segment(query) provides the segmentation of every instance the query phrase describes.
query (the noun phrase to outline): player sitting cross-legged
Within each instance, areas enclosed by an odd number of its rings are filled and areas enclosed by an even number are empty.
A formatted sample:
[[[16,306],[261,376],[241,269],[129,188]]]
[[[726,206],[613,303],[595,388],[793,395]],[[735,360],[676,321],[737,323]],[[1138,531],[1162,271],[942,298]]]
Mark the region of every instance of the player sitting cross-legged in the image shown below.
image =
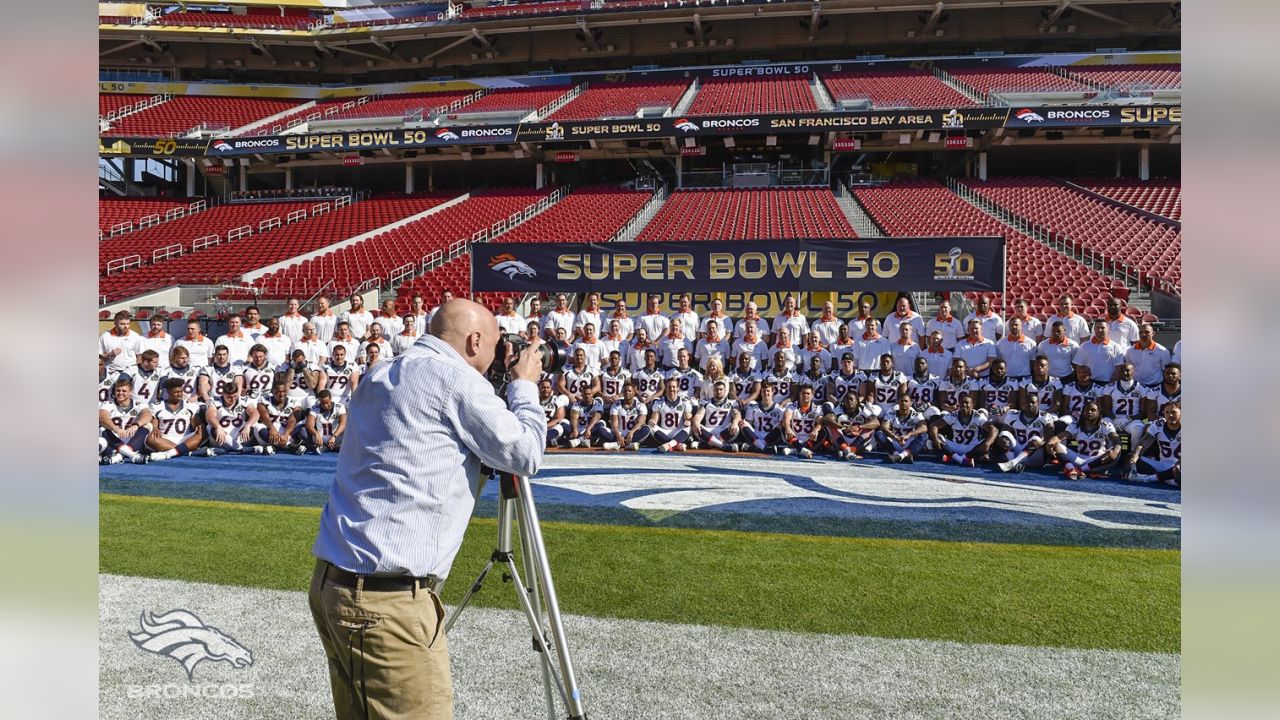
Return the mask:
[[[833,448],[832,444],[825,442],[827,438],[824,429],[824,420],[831,412],[829,408],[813,400],[813,387],[800,387],[798,392],[799,396],[795,404],[786,411],[787,428],[791,431],[786,435],[790,446],[800,458],[811,459],[816,451]]]
[[[746,424],[741,431],[741,436],[745,443],[753,447],[760,452],[782,454],[780,449],[785,445],[786,408],[773,402],[776,390],[774,385],[762,383],[759,389],[759,400],[751,402],[748,406],[745,415]]]
[[[602,447],[607,450],[616,450],[622,448],[631,451],[639,450],[639,442],[636,437],[641,429],[647,427],[647,418],[648,410],[645,404],[638,399],[636,383],[628,379],[622,386],[622,399],[612,405],[610,409],[610,435],[612,439],[604,443]]]
[[[697,444],[733,453],[738,451],[737,439],[742,425],[742,418],[734,400],[728,396],[728,380],[718,379],[712,382],[712,397],[704,400],[694,413],[692,425],[697,436]]]
[[[270,393],[259,400],[259,422],[255,428],[257,445],[275,449],[267,454],[273,454],[274,450],[292,452],[301,456],[305,451],[303,434],[306,430],[302,421],[303,408],[302,401],[289,395],[289,383],[282,379],[277,379],[271,388]]]
[[[1047,459],[1044,445],[1047,438],[1053,435],[1055,417],[1042,411],[1035,391],[1027,391],[1022,395],[1023,403],[1021,408],[1009,411],[997,421],[998,433],[990,456],[999,471],[1018,473],[1029,467],[1042,467]]]
[[[943,462],[972,467],[981,461],[985,461],[990,447],[995,440],[996,430],[990,423],[985,411],[975,409],[974,397],[968,392],[960,392],[957,411],[943,413],[929,430],[933,446],[943,452]],[[949,439],[942,437],[945,432]]]
[[[1051,453],[1064,462],[1063,476],[1075,480],[1087,476],[1101,476],[1115,466],[1121,452],[1119,436],[1113,422],[1102,416],[1099,403],[1096,399],[1091,398],[1083,401],[1078,420],[1071,421],[1064,430],[1046,441],[1047,452]],[[1067,439],[1072,439],[1075,449],[1068,446]]]
[[[1151,424],[1139,444],[1129,455],[1128,464],[1122,476],[1126,479],[1133,479],[1134,472],[1148,476],[1153,475],[1157,481],[1180,488],[1181,476],[1180,456],[1181,434],[1181,400],[1174,400],[1164,405],[1161,419]],[[1151,448],[1155,448],[1153,457],[1143,457]]]
[[[100,464],[117,464],[127,461],[140,464],[147,462],[144,446],[150,430],[151,410],[135,398],[133,380],[127,376],[120,376],[112,387],[112,400],[100,405],[99,416],[99,438]]]
[[[163,399],[152,407],[153,427],[146,440],[146,445],[150,452],[150,461],[161,461],[180,456],[189,455],[203,444],[205,437],[203,424],[199,423],[199,404],[185,400],[184,381],[177,377],[168,377],[161,384]]]
[[[270,446],[254,445],[252,430],[259,420],[257,403],[245,397],[237,383],[224,383],[221,392],[206,408],[206,419],[209,430],[209,447],[204,449],[210,455],[230,452],[246,454],[269,454]]]
[[[606,409],[604,403],[596,394],[597,384],[580,384],[579,400],[570,406],[570,429],[568,443],[570,448],[591,447],[609,441],[605,420]]]
[[[915,457],[924,447],[927,440],[928,425],[923,413],[915,408],[910,394],[904,393],[898,397],[897,405],[892,412],[882,418],[876,437],[880,448],[888,453],[888,462],[893,463],[913,463]]]
[[[883,415],[879,406],[868,398],[855,393],[848,393],[845,397],[838,410],[833,409],[829,411],[823,423],[832,452],[837,459],[850,461],[860,459],[873,448],[875,437],[875,432],[880,429]]]
[[[692,413],[690,400],[681,396],[679,380],[675,378],[665,379],[664,393],[650,403],[648,418],[648,431],[644,437],[638,437],[637,441],[643,445],[647,443],[656,446],[658,452],[676,451],[681,452],[687,449],[686,443],[689,439],[689,423]]]
[[[329,389],[319,390],[316,396],[316,401],[306,413],[306,435],[309,447],[318,455],[340,449],[347,422],[345,406],[335,400]]]

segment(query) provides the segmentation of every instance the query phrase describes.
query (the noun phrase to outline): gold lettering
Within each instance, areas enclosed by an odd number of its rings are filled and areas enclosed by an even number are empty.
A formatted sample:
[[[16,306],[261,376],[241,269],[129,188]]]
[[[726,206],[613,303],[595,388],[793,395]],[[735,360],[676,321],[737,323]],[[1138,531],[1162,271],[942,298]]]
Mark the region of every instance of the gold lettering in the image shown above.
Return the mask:
[[[625,274],[633,273],[636,269],[637,265],[636,256],[629,254],[618,254],[613,256],[613,279],[622,279]]]
[[[745,279],[758,279],[764,277],[766,273],[767,260],[763,253],[755,252],[749,252],[743,254],[739,259],[739,274]],[[751,263],[755,263],[755,268],[750,270],[748,266]]]
[[[557,279],[562,280],[578,280],[581,276],[580,267],[577,266],[581,259],[581,256],[576,254],[566,254],[557,257],[557,264],[559,268],[557,275]]]
[[[734,276],[734,256],[730,253],[711,253],[709,257],[709,275],[710,279],[732,279]]]
[[[675,280],[677,275],[683,275],[686,280],[693,281],[693,274],[692,270],[694,261],[692,254],[683,253],[670,255],[668,259],[669,265],[668,279]]]
[[[788,274],[793,277],[798,277],[803,265],[805,253],[801,252],[799,259],[791,253],[784,253],[780,255],[777,253],[770,253],[776,276],[782,277]]]
[[[819,255],[817,252],[809,252],[809,276],[813,278],[827,279],[833,277],[830,271],[821,270],[818,265]]]
[[[898,273],[900,264],[898,256],[894,252],[883,251],[876,254],[872,261],[873,271],[877,277],[884,278],[894,278]]]
[[[640,266],[641,278],[649,280],[666,280],[663,265],[663,256],[659,254],[646,254],[641,256],[640,261]]]

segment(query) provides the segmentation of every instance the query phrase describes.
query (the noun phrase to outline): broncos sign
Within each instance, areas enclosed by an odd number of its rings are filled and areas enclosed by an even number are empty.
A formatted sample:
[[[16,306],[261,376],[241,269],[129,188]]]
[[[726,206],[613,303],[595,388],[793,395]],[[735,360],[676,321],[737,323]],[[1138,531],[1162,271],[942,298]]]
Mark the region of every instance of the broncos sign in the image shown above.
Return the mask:
[[[176,609],[158,616],[144,610],[140,619],[140,630],[129,633],[130,638],[137,647],[145,651],[173,658],[183,666],[190,680],[196,666],[203,661],[225,662],[236,668],[246,668],[253,664],[252,653],[233,638],[215,627],[206,624],[190,611]]]

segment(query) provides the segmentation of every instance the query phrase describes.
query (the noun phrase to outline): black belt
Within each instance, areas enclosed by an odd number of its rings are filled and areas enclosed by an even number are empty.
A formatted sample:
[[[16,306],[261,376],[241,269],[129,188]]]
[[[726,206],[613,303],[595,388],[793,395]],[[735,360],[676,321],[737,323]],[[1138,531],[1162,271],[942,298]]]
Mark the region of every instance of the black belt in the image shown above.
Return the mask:
[[[344,570],[328,563],[324,578],[349,589],[356,589],[358,581],[362,580],[362,587],[364,591],[381,592],[408,591],[420,588],[429,590],[433,590],[440,580],[437,576],[431,575],[420,577],[405,575],[362,575]]]

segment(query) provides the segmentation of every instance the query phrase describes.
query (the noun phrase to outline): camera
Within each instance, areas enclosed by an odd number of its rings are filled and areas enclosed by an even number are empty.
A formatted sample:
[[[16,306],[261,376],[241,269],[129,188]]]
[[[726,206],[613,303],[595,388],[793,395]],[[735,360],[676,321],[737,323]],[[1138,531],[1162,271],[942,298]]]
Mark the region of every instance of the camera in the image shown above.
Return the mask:
[[[486,374],[495,387],[500,393],[510,379],[508,366],[519,358],[521,352],[529,347],[529,341],[517,334],[510,333],[499,335],[494,360]],[[542,371],[545,374],[558,373],[568,362],[568,346],[553,339],[544,341],[539,347]]]

